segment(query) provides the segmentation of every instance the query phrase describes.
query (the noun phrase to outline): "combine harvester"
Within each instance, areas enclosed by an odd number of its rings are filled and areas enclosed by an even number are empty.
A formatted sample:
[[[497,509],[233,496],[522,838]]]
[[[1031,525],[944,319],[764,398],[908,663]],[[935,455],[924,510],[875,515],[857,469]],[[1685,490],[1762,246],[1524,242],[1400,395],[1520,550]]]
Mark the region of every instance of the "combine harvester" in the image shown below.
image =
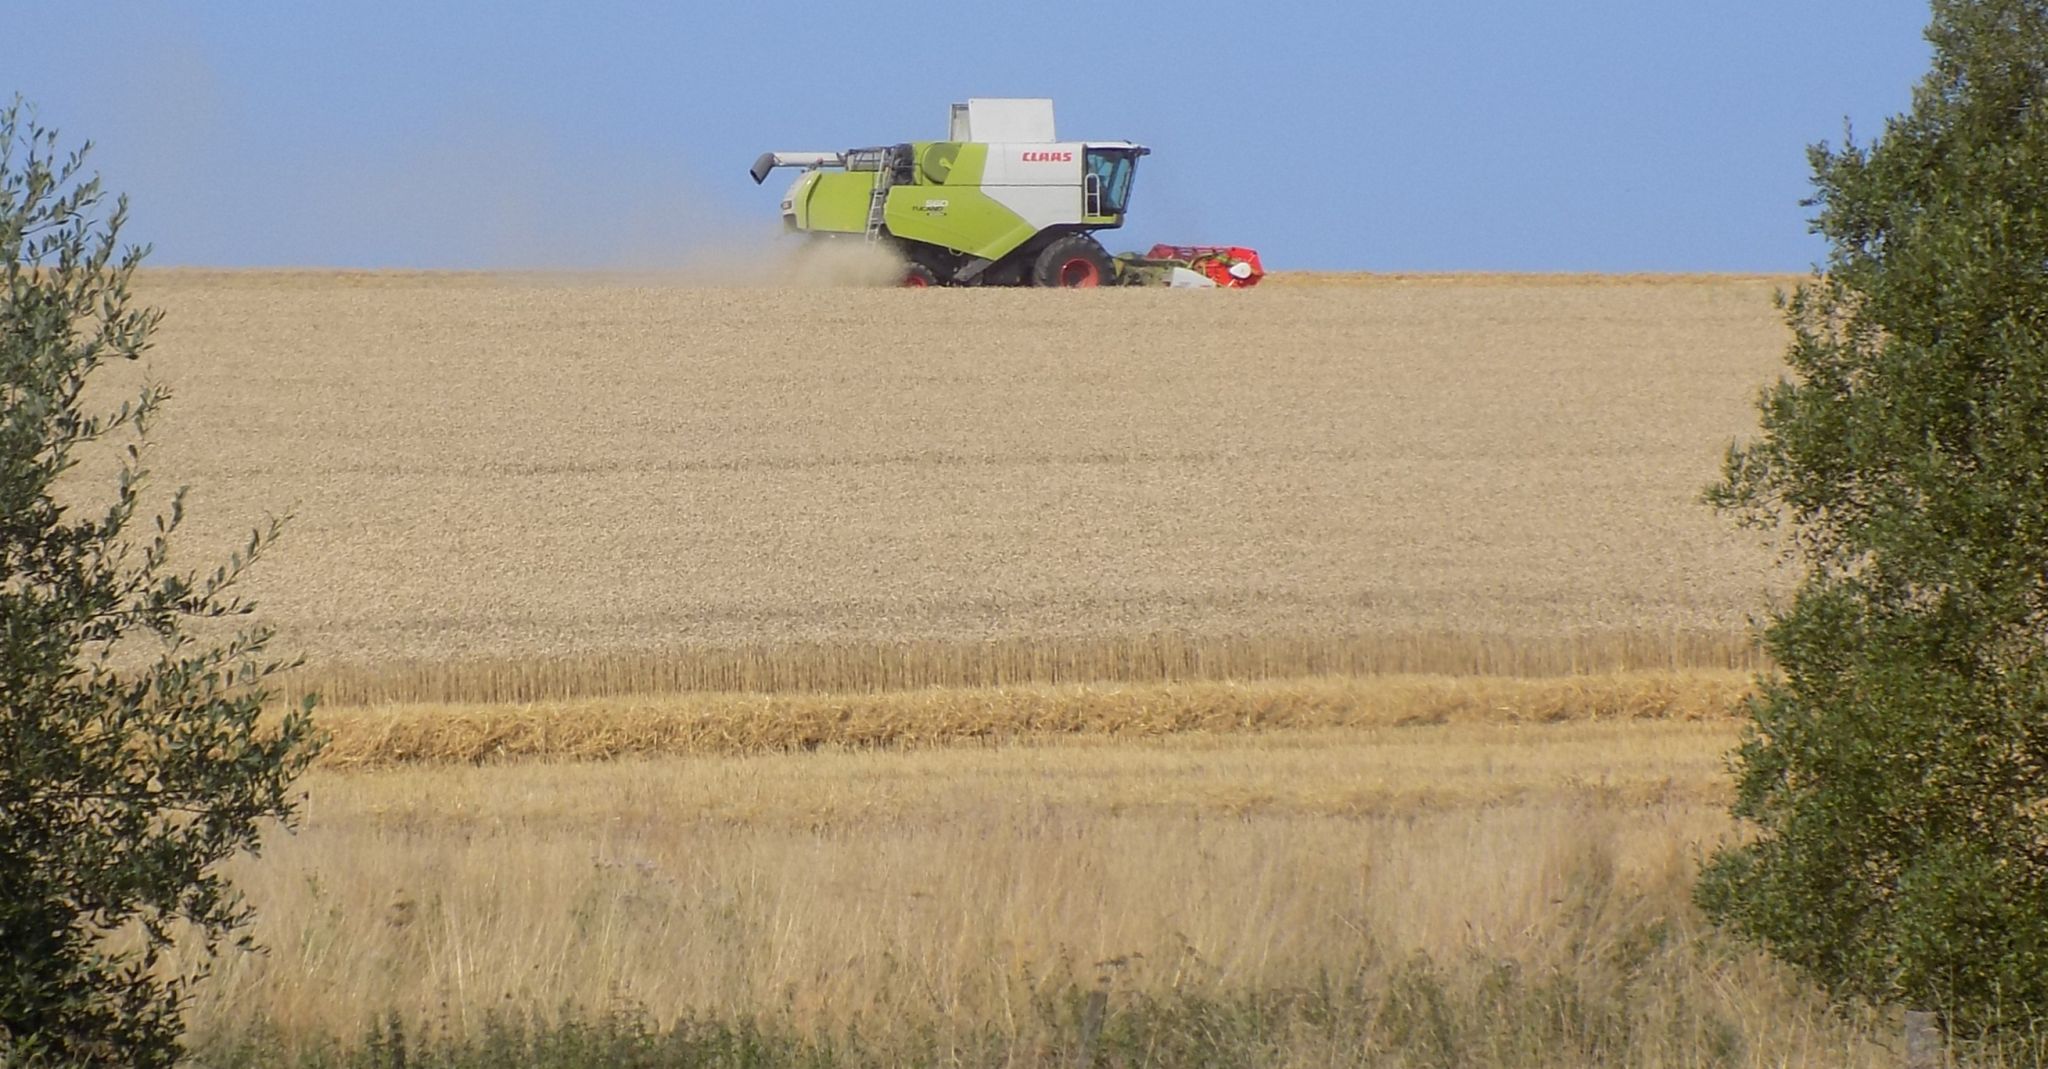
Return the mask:
[[[1257,252],[1244,247],[1156,245],[1145,254],[1109,255],[1093,234],[1123,225],[1137,161],[1151,150],[1128,141],[1059,141],[1055,135],[1052,100],[985,98],[952,105],[950,138],[836,152],[773,152],[760,155],[749,172],[758,185],[779,166],[803,169],[780,202],[785,227],[817,241],[862,241],[891,248],[905,263],[904,286],[973,285],[1088,287],[1122,285],[1246,288],[1264,277]]]

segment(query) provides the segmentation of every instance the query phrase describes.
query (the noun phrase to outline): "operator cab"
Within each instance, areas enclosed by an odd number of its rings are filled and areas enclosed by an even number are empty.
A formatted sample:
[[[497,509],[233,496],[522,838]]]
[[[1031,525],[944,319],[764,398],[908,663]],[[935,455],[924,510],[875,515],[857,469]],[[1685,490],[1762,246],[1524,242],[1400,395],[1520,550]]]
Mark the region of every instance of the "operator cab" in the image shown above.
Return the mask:
[[[1126,212],[1131,185],[1137,159],[1149,153],[1149,149],[1127,142],[1084,144],[1084,214],[1090,216],[1122,216]]]

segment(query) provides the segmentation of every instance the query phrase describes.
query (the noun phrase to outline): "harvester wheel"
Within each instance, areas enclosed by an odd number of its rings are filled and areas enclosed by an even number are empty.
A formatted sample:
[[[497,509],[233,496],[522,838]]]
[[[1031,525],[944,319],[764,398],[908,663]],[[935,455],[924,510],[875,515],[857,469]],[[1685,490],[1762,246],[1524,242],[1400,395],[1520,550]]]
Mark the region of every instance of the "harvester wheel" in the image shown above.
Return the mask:
[[[1070,234],[1053,241],[1042,250],[1036,260],[1031,278],[1035,285],[1048,287],[1093,288],[1110,282],[1112,269],[1110,258],[1101,245],[1091,236],[1084,234]]]
[[[901,284],[905,288],[926,288],[938,285],[937,275],[930,268],[923,264],[913,262],[906,267],[905,274]]]

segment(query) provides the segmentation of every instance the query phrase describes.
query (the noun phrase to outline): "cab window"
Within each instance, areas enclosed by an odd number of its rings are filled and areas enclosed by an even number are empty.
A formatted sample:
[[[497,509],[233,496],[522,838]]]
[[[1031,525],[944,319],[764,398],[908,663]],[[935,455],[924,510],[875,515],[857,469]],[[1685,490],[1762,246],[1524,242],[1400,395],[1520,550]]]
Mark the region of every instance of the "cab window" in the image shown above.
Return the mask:
[[[1104,215],[1121,215],[1125,212],[1135,164],[1134,154],[1128,151],[1091,149],[1086,153],[1085,160],[1087,171],[1090,202],[1087,206],[1091,214]]]

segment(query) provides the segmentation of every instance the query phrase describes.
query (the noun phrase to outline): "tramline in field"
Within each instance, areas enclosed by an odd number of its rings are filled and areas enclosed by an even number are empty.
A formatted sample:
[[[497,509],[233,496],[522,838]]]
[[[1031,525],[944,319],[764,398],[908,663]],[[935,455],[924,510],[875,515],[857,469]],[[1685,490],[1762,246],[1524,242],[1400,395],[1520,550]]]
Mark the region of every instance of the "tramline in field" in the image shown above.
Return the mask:
[[[1052,100],[979,98],[952,106],[949,139],[829,152],[771,152],[760,155],[749,172],[758,185],[777,167],[802,168],[780,203],[786,229],[820,241],[858,240],[891,247],[905,262],[906,286],[973,285],[1092,287],[1112,284],[1242,288],[1255,285],[1264,274],[1257,252],[1241,246],[1155,246],[1145,254],[1109,255],[1094,234],[1124,225],[1136,164],[1151,149],[1129,141],[1061,141],[1056,137]]]

